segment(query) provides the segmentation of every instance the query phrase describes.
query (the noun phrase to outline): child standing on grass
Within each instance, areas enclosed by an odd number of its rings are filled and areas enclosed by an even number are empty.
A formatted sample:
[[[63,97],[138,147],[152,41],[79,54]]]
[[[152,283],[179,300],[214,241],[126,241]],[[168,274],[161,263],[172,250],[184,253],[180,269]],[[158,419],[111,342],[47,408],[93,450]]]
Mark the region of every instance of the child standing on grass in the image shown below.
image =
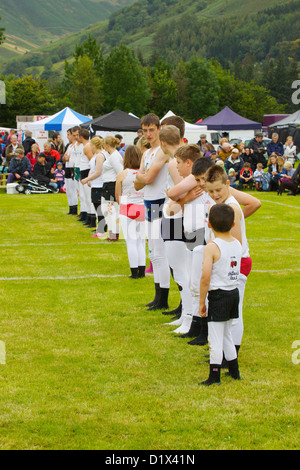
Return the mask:
[[[220,384],[220,374],[223,358],[223,352],[228,364],[229,375],[235,379],[240,379],[237,355],[231,332],[232,319],[239,317],[239,282],[242,247],[239,241],[231,235],[231,229],[234,225],[235,214],[233,208],[227,204],[219,203],[211,207],[209,215],[209,226],[213,231],[215,238],[204,249],[204,253],[202,273],[200,284],[200,294],[199,313],[202,318],[208,317],[208,339],[210,347],[210,371],[208,379],[200,384],[207,386],[214,384]],[[208,312],[205,302],[208,293]]]

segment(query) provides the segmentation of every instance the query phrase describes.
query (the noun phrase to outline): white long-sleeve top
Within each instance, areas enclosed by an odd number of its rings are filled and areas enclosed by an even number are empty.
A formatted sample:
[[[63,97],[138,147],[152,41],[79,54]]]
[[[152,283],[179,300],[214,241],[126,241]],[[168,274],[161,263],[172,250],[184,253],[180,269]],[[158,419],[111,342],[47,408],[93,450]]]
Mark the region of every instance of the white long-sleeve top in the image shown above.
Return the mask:
[[[111,182],[115,182],[117,176],[119,172],[123,171],[123,159],[119,152],[116,149],[112,154],[108,155],[107,158],[103,164],[102,174],[103,182],[104,183]]]

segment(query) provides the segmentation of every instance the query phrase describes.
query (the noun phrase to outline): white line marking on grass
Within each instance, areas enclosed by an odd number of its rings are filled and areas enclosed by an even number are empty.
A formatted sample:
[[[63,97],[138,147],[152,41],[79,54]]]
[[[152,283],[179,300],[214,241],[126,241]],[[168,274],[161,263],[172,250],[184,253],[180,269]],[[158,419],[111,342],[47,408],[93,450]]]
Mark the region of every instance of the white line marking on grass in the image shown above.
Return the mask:
[[[291,272],[295,272],[300,271],[300,268],[285,268],[287,269],[271,270],[251,270],[251,273],[280,273]]]
[[[72,276],[64,276],[50,277],[46,276],[32,277],[2,277],[1,276],[0,281],[22,281],[49,280],[55,280],[53,281],[62,280],[67,280],[65,281],[72,280],[88,279],[93,278],[116,278],[127,277],[127,275],[108,275],[94,274],[90,274],[92,275]]]
[[[63,281],[74,280],[88,279],[95,278],[108,278],[112,279],[117,278],[127,277],[127,274],[121,275],[112,275],[94,274],[89,275],[75,276],[60,276],[54,277],[50,276],[26,277],[0,277],[0,281],[26,281],[51,280],[55,281],[59,280]],[[278,273],[295,272],[300,271],[300,268],[287,268],[289,269],[269,270],[252,270],[251,273]]]
[[[289,205],[282,203],[274,201],[264,200],[261,201],[266,202],[273,204],[282,205],[280,206],[288,207],[294,209],[298,209],[299,211],[300,207]]]
[[[109,242],[109,245],[108,243],[103,245],[100,243],[85,242],[81,242],[73,243],[70,245],[70,243],[46,243],[40,242],[42,243],[18,243],[4,244],[0,244],[0,247],[5,247],[10,248],[8,247],[28,246],[32,246],[36,247],[45,246],[69,246],[69,247],[74,246],[82,245],[99,246],[111,246]],[[120,244],[124,244],[127,242],[123,241],[119,241],[116,243]]]

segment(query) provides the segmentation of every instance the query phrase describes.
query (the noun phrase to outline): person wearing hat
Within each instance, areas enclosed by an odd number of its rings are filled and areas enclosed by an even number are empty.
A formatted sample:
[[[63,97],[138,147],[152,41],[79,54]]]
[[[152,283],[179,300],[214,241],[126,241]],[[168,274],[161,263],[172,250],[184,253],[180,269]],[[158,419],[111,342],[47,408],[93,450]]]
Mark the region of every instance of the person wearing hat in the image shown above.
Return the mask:
[[[200,135],[200,139],[197,143],[197,145],[199,145],[201,150],[204,155],[206,151],[205,145],[208,143],[206,138],[206,134],[202,134]]]
[[[54,168],[47,162],[46,161],[46,156],[44,153],[40,153],[37,158],[37,161],[33,169],[33,176],[38,180],[39,184],[54,187],[52,188],[57,189],[57,184],[54,178]]]
[[[239,179],[240,173],[244,165],[244,161],[240,155],[240,153],[238,149],[237,148],[233,148],[229,157],[227,157],[224,163],[224,167],[228,175],[228,172],[232,167],[235,171],[235,175],[238,182]]]
[[[23,148],[17,148],[15,151],[15,155],[10,162],[8,171],[9,173],[7,180],[7,184],[13,183],[15,181],[21,181],[22,177],[26,177],[30,176],[31,170],[31,164],[29,159],[25,156]]]

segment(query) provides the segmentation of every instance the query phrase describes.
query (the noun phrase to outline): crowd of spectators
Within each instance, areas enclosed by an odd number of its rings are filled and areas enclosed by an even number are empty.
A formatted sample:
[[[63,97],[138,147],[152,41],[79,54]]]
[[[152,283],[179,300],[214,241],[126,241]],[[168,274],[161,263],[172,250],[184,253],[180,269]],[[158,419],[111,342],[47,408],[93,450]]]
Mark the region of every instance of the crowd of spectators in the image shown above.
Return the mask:
[[[215,162],[223,167],[226,171],[231,186],[240,190],[245,188],[254,189],[258,191],[276,191],[281,195],[286,189],[288,195],[295,195],[299,193],[300,177],[300,164],[296,169],[297,153],[297,149],[292,137],[288,136],[284,145],[280,141],[277,133],[272,133],[272,138],[268,144],[264,146],[262,133],[257,133],[253,139],[246,143],[242,142],[235,144],[231,144],[225,137],[220,141],[215,158]],[[205,143],[203,139],[201,141],[201,148],[205,148]]]
[[[47,141],[41,150],[30,131],[25,131],[23,141],[19,142],[18,134],[15,130],[11,130],[10,133],[6,132],[1,137],[1,144],[2,150],[0,156],[0,178],[3,173],[8,174],[7,179],[7,184],[18,182],[31,177],[35,178],[39,184],[48,186],[57,189],[58,187],[61,192],[65,192],[64,185],[64,174],[62,158],[65,152],[65,146],[59,133],[55,132]]]
[[[292,137],[288,136],[285,143],[280,142],[278,134],[274,133],[270,142],[265,147],[262,133],[256,133],[255,137],[247,142],[243,142],[231,144],[227,138],[223,137],[216,149],[206,138],[206,134],[201,134],[200,139],[197,143],[200,147],[204,157],[209,157],[226,170],[231,186],[240,190],[247,188],[259,191],[276,191],[281,195],[286,189],[289,195],[296,195],[299,191],[300,178],[299,173],[299,167],[295,170],[295,164],[297,160],[297,149]],[[2,151],[0,155],[0,173],[9,173],[7,183],[20,180],[25,176],[31,175],[44,184],[52,185],[56,184],[63,193],[64,191],[64,165],[62,161],[66,148],[59,132],[54,132],[51,138],[44,145],[42,150],[33,138],[30,131],[25,132],[22,143],[19,142],[18,135],[14,129],[1,136]],[[118,150],[122,156],[124,156],[126,145],[121,144]],[[140,129],[137,133],[136,143],[141,136]],[[122,142],[122,135],[115,136]],[[38,158],[42,154],[42,161]]]

